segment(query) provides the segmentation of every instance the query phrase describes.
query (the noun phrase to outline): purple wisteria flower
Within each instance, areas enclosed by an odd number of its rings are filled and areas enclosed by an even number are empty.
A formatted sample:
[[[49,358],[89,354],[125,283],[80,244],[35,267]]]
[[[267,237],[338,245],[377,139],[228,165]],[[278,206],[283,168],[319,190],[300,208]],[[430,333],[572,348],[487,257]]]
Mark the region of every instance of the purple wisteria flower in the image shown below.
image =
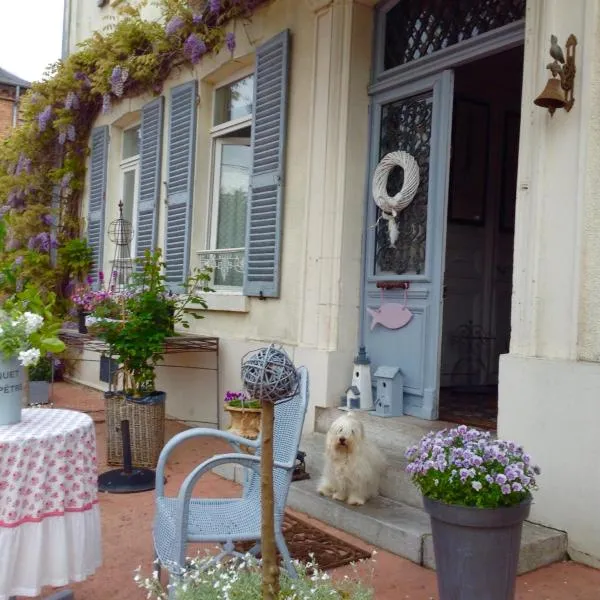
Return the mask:
[[[105,93],[103,96],[102,109],[102,113],[105,114],[109,113],[111,109],[111,98],[109,93]]]
[[[65,102],[65,108],[71,110],[77,110],[79,107],[79,99],[76,93],[72,91],[69,91],[66,97]]]
[[[73,173],[69,171],[64,174],[61,180],[60,186],[62,190],[66,189],[69,185],[73,177]]]
[[[229,51],[233,53],[236,47],[236,40],[235,35],[233,32],[229,32],[226,34],[225,41],[226,45],[229,50]]]
[[[515,443],[493,439],[489,433],[462,425],[456,428],[431,433],[422,438],[419,444],[408,449],[405,456],[409,459],[407,471],[424,495],[440,501],[468,506],[493,508],[513,505],[528,500],[536,486],[536,477],[540,468],[531,465],[531,458],[525,454],[523,448]]]
[[[76,129],[74,125],[75,124],[69,124],[67,127],[67,139],[72,142],[74,142],[76,138]]]
[[[184,27],[185,23],[184,19],[180,15],[176,15],[171,18],[165,27],[165,33],[169,36],[174,34]]]
[[[48,214],[45,214],[41,216],[41,220],[44,225],[47,226],[51,226],[54,224],[54,220],[52,215]]]
[[[24,261],[24,257],[22,255],[15,257],[15,264],[18,266],[22,265]]]
[[[207,51],[207,47],[204,41],[199,38],[196,34],[191,34],[186,40],[184,44],[184,55],[189,59],[192,64],[196,64]]]
[[[21,153],[18,160],[15,170],[14,175],[20,175],[21,173],[25,173],[29,174],[31,170],[31,159],[26,156],[22,153]]]
[[[221,9],[221,1],[219,0],[209,0],[209,8],[210,12],[217,13],[219,13]]]
[[[66,135],[66,130],[62,129],[59,133],[58,140],[58,142],[60,145],[64,145],[66,141],[67,133]]]
[[[37,250],[41,252],[48,252],[52,249],[58,247],[58,243],[54,236],[47,232],[40,232],[35,236],[31,237],[28,241],[28,248],[31,250]]]
[[[200,24],[203,20],[203,16],[202,14],[198,14],[193,16],[192,20],[194,24]]]
[[[118,65],[113,68],[109,81],[111,85],[111,89],[115,96],[120,97],[124,94],[124,85],[127,80],[129,76],[129,72],[127,68],[123,68]]]
[[[44,132],[47,127],[52,115],[52,107],[49,105],[44,108],[44,110],[39,113],[38,118],[38,126],[40,132]]]

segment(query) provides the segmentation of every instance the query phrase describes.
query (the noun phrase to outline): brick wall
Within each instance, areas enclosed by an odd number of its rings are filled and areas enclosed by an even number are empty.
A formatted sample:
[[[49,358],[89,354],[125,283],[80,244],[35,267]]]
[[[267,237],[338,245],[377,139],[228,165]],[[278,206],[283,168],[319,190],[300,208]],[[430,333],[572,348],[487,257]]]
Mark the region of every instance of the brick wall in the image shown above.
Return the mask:
[[[16,91],[15,88],[8,86],[0,86],[0,140],[4,139],[9,133],[12,128],[13,112],[14,100]]]

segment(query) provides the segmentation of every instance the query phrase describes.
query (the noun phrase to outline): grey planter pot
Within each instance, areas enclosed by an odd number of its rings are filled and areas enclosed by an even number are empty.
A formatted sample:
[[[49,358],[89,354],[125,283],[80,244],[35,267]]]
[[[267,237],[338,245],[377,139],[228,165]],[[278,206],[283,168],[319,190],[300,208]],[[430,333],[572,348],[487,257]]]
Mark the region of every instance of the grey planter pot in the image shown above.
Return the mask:
[[[49,402],[50,390],[50,383],[45,381],[29,381],[29,403],[32,405],[46,404]]]
[[[493,509],[486,509],[449,505],[424,497],[424,507],[431,517],[434,551],[440,600],[514,600],[522,527],[523,522],[529,515],[531,500],[512,507]]]
[[[16,358],[8,360],[0,357],[0,426],[15,424],[21,422],[21,415],[23,400],[24,369],[20,364]]]

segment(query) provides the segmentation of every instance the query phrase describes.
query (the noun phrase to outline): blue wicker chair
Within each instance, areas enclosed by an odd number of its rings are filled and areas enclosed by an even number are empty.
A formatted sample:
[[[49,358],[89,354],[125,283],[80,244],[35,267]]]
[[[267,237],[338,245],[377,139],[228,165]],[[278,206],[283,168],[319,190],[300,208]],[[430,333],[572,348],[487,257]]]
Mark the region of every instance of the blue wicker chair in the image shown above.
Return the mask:
[[[260,552],[261,520],[260,473],[260,440],[249,440],[226,432],[213,429],[197,428],[177,434],[166,444],[160,455],[156,472],[156,507],[153,531],[155,552],[159,565],[166,568],[172,578],[181,574],[185,566],[186,544],[194,542],[213,542],[221,545],[221,552],[215,556],[213,562],[218,562],[225,556],[238,554],[233,547],[235,543],[241,541],[254,541],[253,554]],[[308,400],[308,374],[305,368],[299,368],[298,372],[300,383],[297,394],[291,399],[276,405],[275,410],[274,441],[274,486],[276,543],[286,568],[292,577],[297,576],[282,533],[283,517],[300,441]],[[215,437],[226,441],[235,449],[234,453],[216,455],[195,467],[183,482],[177,496],[169,497],[164,495],[164,470],[169,455],[175,447],[187,440],[199,437]],[[236,464],[245,467],[247,475],[242,494],[240,498],[210,499],[191,497],[194,487],[200,477],[216,467],[225,464]],[[255,448],[255,455],[243,454],[240,449],[241,445]]]

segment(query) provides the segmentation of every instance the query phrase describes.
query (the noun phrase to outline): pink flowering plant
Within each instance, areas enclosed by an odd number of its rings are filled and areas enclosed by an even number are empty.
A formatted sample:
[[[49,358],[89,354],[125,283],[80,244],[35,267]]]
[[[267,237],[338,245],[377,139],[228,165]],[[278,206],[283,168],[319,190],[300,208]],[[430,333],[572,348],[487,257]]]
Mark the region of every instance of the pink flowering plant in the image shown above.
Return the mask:
[[[529,456],[522,447],[513,442],[493,439],[490,433],[462,425],[452,429],[430,433],[422,438],[419,444],[408,448],[405,456],[408,460],[407,471],[424,496],[448,504],[485,508],[494,508],[512,506],[528,500],[536,488],[536,477],[540,472],[539,467],[533,465]]]
[[[227,391],[224,398],[225,407],[240,408],[245,408],[254,409],[261,408],[261,401],[253,399],[244,391],[239,392],[235,391]]]

